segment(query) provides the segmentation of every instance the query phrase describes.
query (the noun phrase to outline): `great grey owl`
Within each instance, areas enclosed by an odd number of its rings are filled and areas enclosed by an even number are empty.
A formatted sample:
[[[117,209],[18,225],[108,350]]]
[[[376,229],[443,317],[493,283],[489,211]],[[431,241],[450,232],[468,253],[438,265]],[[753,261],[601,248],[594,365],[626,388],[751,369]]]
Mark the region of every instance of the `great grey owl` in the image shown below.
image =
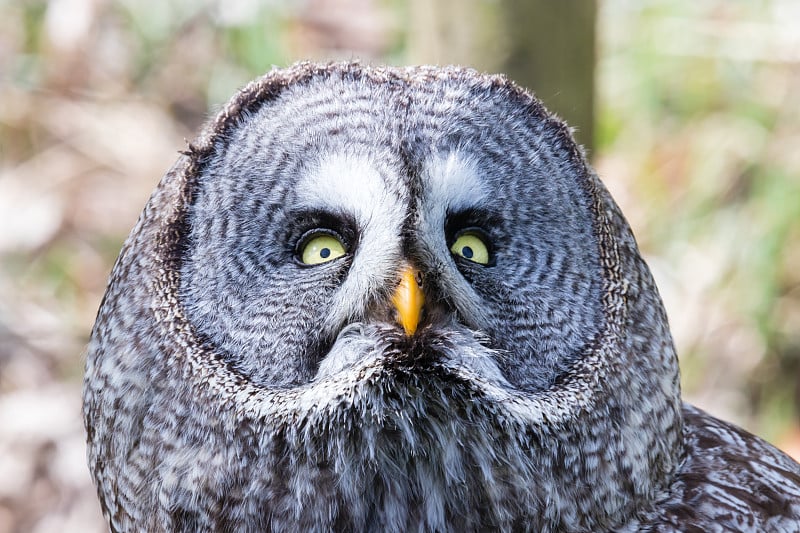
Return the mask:
[[[625,220],[562,123],[529,94],[505,78],[459,68],[376,68],[353,63],[302,64],[268,73],[238,92],[163,178],[128,239],[115,266],[88,348],[84,400],[89,462],[106,518],[114,531],[800,531],[800,465],[761,440],[681,402],[676,356],[661,299]]]

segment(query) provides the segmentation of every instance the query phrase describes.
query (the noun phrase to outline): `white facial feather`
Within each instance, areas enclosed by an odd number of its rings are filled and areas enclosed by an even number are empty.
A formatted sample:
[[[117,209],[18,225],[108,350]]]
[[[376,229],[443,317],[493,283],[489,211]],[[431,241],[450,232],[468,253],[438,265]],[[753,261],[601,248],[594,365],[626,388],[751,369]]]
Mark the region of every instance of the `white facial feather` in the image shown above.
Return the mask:
[[[354,217],[360,230],[360,238],[347,278],[338,290],[325,325],[326,331],[338,331],[345,322],[360,318],[359,313],[365,309],[371,296],[392,286],[402,267],[401,256],[401,233],[405,215],[406,205],[386,187],[386,181],[370,158],[341,154],[334,154],[325,158],[300,180],[297,187],[301,207],[346,213]]]
[[[475,163],[468,155],[455,151],[447,154],[441,154],[431,159],[423,170],[422,175],[424,193],[421,200],[419,237],[429,252],[435,256],[440,276],[454,304],[473,326],[479,328],[486,324],[490,318],[479,303],[480,298],[470,284],[466,283],[455,264],[448,246],[444,229],[448,213],[454,213],[485,204],[491,192],[487,188],[485,180],[480,179],[480,172]]]
[[[454,212],[485,204],[491,193],[486,186],[486,181],[480,178],[480,172],[472,158],[468,154],[456,151],[445,154],[440,154],[430,160],[423,172],[423,179],[425,183],[425,198],[429,208],[444,220],[445,209]]]

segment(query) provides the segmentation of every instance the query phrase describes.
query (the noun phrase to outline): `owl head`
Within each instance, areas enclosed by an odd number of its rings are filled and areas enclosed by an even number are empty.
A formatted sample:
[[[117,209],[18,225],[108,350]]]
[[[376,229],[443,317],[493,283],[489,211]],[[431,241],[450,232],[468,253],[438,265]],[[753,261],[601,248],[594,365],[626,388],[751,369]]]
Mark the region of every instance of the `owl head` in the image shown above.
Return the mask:
[[[115,267],[89,346],[84,402],[91,468],[112,529],[431,530],[531,527],[540,531],[614,528],[641,500],[652,497],[679,459],[680,409],[677,365],[662,304],[626,222],[561,121],[546,111],[539,101],[507,79],[460,68],[376,68],[355,63],[301,64],[266,74],[237,93],[162,179],[130,236]]]

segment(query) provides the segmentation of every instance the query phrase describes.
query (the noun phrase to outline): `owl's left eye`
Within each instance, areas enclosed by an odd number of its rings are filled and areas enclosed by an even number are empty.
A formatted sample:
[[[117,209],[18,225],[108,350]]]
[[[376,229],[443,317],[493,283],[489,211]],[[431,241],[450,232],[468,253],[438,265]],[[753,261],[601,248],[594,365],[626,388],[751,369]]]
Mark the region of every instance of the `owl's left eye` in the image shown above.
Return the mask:
[[[338,258],[346,254],[346,249],[340,237],[332,233],[319,231],[314,231],[304,236],[298,249],[300,259],[303,264],[310,265],[315,265],[325,263]]]
[[[486,244],[485,237],[476,231],[471,231],[467,230],[457,236],[450,248],[452,253],[470,261],[476,263],[483,265],[489,265],[491,259],[488,245]]]

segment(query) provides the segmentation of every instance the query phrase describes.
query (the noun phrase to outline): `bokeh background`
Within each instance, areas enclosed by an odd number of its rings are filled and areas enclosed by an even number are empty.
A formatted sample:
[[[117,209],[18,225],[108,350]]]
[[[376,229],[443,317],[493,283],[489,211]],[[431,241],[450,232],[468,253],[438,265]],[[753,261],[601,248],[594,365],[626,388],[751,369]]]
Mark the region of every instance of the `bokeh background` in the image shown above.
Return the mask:
[[[576,125],[597,169],[628,216],[665,299],[682,365],[684,394],[689,400],[764,437],[800,459],[800,2],[793,0],[613,0],[527,3],[502,0],[206,0],[0,0],[0,532],[105,530],[85,464],[80,402],[83,354],[112,263],[154,185],[203,123],[241,84],[271,68],[302,59],[362,59],[378,63],[462,63],[486,70],[510,72]]]

